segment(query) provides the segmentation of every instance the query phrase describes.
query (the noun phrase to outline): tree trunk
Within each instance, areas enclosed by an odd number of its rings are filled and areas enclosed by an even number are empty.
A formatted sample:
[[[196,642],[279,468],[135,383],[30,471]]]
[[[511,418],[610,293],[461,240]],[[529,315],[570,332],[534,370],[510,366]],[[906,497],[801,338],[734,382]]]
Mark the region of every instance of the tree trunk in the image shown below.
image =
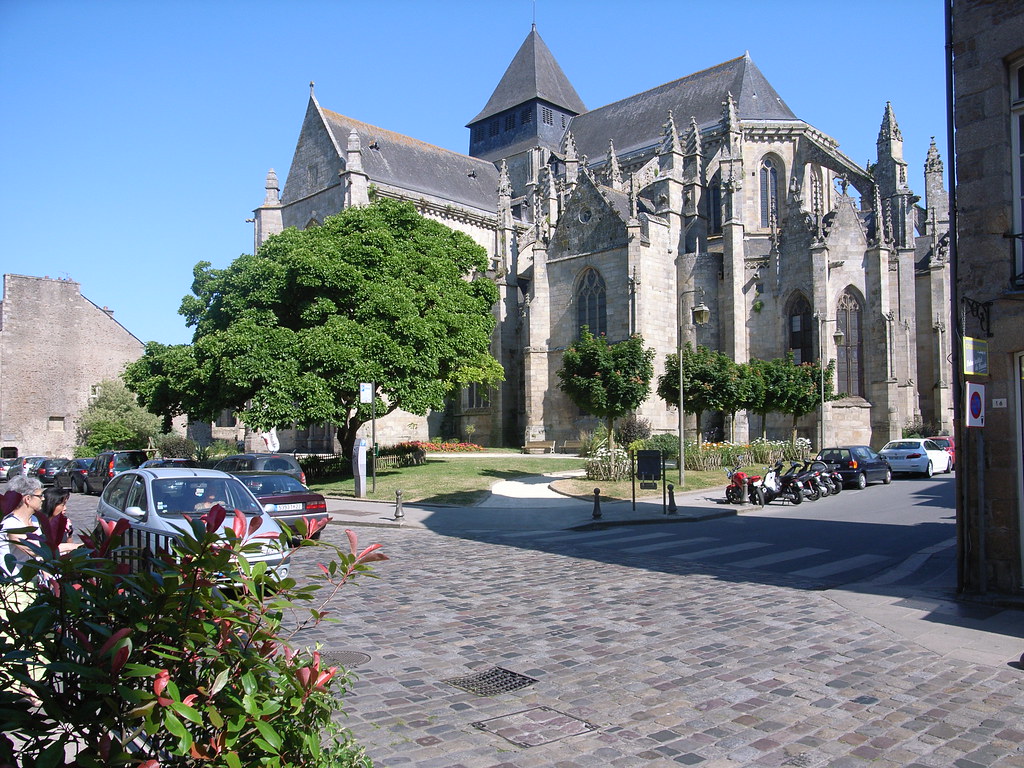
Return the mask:
[[[362,426],[362,422],[354,419],[349,419],[343,424],[337,425],[336,437],[341,447],[341,454],[350,459],[351,459],[358,430]]]

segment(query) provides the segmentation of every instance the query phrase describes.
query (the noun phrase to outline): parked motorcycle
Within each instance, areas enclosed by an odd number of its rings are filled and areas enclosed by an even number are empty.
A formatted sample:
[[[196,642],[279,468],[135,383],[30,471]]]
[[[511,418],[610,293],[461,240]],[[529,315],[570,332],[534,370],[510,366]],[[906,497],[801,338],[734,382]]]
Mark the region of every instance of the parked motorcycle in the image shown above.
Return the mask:
[[[762,507],[766,502],[764,492],[760,485],[761,475],[751,475],[742,471],[739,465],[726,472],[730,482],[726,489],[726,499],[731,503],[743,503],[747,501]]]
[[[775,500],[788,501],[793,504],[801,504],[804,497],[804,490],[801,482],[791,475],[782,473],[783,461],[778,461],[774,466],[767,468],[757,487],[761,490],[766,502],[769,503]]]

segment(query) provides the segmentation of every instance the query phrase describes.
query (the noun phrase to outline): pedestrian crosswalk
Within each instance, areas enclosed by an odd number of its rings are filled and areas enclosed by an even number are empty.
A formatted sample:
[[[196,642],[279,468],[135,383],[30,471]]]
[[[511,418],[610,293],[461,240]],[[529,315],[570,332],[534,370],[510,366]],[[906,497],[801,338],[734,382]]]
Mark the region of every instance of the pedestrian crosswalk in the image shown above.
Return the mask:
[[[761,541],[737,541],[733,538],[713,536],[688,537],[679,527],[671,526],[652,531],[633,528],[626,529],[618,527],[587,531],[477,531],[470,534],[499,543],[556,550],[611,550],[622,556],[653,556],[690,563],[706,562],[738,569],[778,572],[811,580],[842,583],[874,576],[898,564],[893,558],[874,553],[854,553],[813,546],[787,546],[781,542]]]

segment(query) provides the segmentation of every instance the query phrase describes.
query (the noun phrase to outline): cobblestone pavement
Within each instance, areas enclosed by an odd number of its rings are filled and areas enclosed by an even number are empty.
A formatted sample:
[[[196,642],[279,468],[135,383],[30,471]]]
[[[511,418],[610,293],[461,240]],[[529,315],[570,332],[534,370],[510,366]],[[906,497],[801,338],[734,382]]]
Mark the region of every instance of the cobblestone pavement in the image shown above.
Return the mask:
[[[731,572],[697,563],[623,557],[615,562],[598,562],[562,553],[465,540],[420,529],[359,529],[361,546],[380,541],[391,560],[375,565],[378,576],[344,588],[330,606],[341,621],[302,632],[302,643],[321,642],[327,654],[363,653],[370,659],[352,668],[357,677],[344,701],[345,722],[379,768],[415,765],[419,768],[575,768],[698,765],[708,768],[739,766],[970,768],[1024,765],[1024,671],[1005,664],[991,666],[943,658],[838,605],[825,594],[773,575]],[[526,683],[525,688],[480,696],[445,682],[498,668],[494,685]],[[317,573],[310,550],[296,563],[295,574]],[[327,536],[343,542],[341,527],[329,526]]]

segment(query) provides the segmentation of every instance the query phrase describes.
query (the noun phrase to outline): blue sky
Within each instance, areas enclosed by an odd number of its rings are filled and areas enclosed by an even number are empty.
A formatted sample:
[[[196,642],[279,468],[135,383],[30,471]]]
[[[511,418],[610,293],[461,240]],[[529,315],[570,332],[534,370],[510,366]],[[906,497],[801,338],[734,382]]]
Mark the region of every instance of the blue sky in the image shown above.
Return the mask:
[[[710,2],[691,0],[383,0],[375,2],[131,0],[0,0],[0,148],[0,272],[75,279],[86,297],[115,311],[115,317],[141,340],[186,344],[192,336],[176,309],[191,287],[192,267],[201,259],[222,267],[252,248],[252,226],[245,221],[262,201],[268,167],[285,180],[313,80],[323,107],[453,150],[468,151],[467,121],[480,111],[535,20],[540,33],[588,108],[597,107],[743,54],[751,57],[796,115],[840,141],[840,149],[860,164],[872,158],[886,100],[891,101],[902,132],[914,190],[923,193],[923,166],[931,135],[948,163],[945,133],[944,24],[940,0],[832,2],[794,0]]]

